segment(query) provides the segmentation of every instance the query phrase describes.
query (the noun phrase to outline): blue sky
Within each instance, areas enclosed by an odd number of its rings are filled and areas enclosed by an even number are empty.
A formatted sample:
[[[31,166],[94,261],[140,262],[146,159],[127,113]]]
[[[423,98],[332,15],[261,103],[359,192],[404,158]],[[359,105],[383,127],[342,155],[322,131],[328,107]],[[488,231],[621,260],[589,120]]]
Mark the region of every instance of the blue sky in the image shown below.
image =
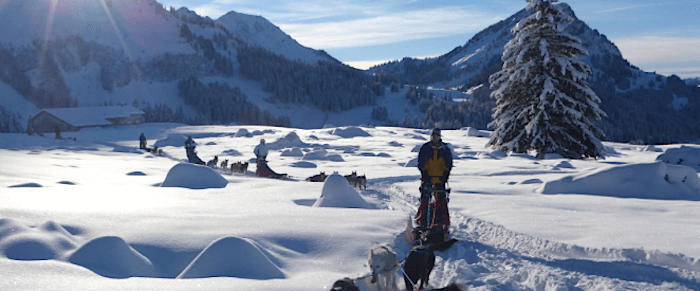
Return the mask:
[[[405,57],[430,57],[444,54],[465,43],[476,33],[526,7],[526,0],[480,0],[476,1],[432,0],[195,0],[160,0],[167,7],[186,7],[200,14],[215,19],[230,11],[263,16],[305,46],[324,50],[341,61],[359,68],[366,68],[371,65]],[[700,0],[659,1],[639,0],[571,0],[562,2],[568,3],[579,18],[614,42],[620,49],[624,57],[643,70],[669,75],[674,74],[684,77],[700,77]]]

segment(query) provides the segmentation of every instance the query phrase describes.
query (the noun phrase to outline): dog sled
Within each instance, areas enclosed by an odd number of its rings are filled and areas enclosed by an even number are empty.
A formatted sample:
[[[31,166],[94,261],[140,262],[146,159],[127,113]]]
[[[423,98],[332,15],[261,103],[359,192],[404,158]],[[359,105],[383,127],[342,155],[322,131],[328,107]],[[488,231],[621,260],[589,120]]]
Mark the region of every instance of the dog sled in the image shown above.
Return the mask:
[[[255,173],[256,177],[265,177],[270,178],[279,179],[283,180],[287,178],[287,174],[279,174],[270,169],[265,160],[258,160],[256,164],[257,164],[257,168]]]
[[[451,190],[439,190],[431,188],[430,200],[426,207],[419,209],[415,217],[408,216],[405,234],[407,240],[415,245],[422,245],[429,246],[434,249],[440,251],[447,249],[458,240],[449,238],[449,229],[450,223],[449,212],[447,204],[449,200],[448,196]],[[427,216],[426,223],[422,225],[418,222],[423,215]],[[414,225],[414,219],[418,225]]]

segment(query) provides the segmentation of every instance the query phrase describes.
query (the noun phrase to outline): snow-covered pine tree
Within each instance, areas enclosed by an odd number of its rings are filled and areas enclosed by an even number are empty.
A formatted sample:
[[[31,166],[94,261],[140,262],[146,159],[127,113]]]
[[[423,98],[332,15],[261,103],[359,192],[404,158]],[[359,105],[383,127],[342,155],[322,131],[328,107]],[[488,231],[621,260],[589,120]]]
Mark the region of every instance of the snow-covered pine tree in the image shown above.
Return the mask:
[[[496,99],[497,104],[492,115],[494,119],[488,126],[495,130],[487,145],[505,152],[525,153],[530,150],[536,151],[539,159],[548,153],[555,153],[570,158],[605,158],[605,149],[601,142],[604,133],[592,123],[591,119],[599,120],[607,115],[599,108],[600,98],[590,89],[587,79],[592,70],[586,63],[578,59],[578,55],[588,55],[587,51],[583,48],[579,39],[564,32],[564,27],[573,20],[559,5],[553,5],[559,0],[526,0],[529,4],[526,9],[537,11],[520,21],[511,31],[516,36],[504,46],[502,70],[490,76],[492,92],[491,98]]]

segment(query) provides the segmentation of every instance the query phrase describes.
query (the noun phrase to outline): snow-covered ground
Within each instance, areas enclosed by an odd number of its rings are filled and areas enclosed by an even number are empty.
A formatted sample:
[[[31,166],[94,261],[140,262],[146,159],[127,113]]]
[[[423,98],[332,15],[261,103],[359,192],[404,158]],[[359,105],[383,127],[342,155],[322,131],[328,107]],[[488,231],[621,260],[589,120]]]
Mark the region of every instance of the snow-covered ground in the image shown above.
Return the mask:
[[[333,282],[344,277],[358,278],[368,274],[367,259],[370,248],[382,244],[391,245],[402,260],[411,246],[402,236],[407,217],[413,214],[418,203],[418,171],[415,167],[416,147],[425,142],[429,131],[389,127],[359,128],[294,129],[251,126],[188,126],[173,124],[146,124],[137,126],[64,132],[62,136],[77,140],[55,140],[52,134],[43,137],[0,133],[0,264],[0,290],[329,290]],[[526,155],[508,155],[483,147],[487,140],[475,130],[444,130],[444,140],[452,144],[456,157],[450,181],[451,235],[460,241],[446,252],[438,252],[430,287],[443,287],[452,282],[461,282],[476,290],[700,290],[700,228],[697,221],[700,207],[698,145],[673,145],[650,147],[605,142],[609,155],[605,160],[569,160],[553,157],[542,161]],[[182,143],[188,134],[195,140],[199,157],[206,161],[218,154],[219,160],[250,162],[254,148],[262,137],[270,144],[269,166],[279,173],[288,173],[290,180],[255,178],[253,162],[245,175],[180,163],[187,157]],[[336,177],[325,183],[305,182],[305,178],[319,173],[347,175],[354,171],[368,178],[367,191],[355,190]],[[143,132],[152,146],[158,140],[164,155],[156,156],[138,150],[138,136]],[[364,290],[374,289],[363,280],[357,281]]]

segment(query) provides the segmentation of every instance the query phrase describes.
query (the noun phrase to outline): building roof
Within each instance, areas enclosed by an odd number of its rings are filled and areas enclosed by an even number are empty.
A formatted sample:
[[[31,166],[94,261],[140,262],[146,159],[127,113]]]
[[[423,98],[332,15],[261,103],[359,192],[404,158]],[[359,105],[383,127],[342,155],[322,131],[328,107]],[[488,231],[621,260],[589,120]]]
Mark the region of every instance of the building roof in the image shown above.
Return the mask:
[[[106,119],[131,117],[133,115],[141,115],[145,114],[143,111],[131,106],[110,106],[106,107],[86,107],[64,108],[58,108],[44,109],[42,110],[76,127],[112,125],[112,123]]]

